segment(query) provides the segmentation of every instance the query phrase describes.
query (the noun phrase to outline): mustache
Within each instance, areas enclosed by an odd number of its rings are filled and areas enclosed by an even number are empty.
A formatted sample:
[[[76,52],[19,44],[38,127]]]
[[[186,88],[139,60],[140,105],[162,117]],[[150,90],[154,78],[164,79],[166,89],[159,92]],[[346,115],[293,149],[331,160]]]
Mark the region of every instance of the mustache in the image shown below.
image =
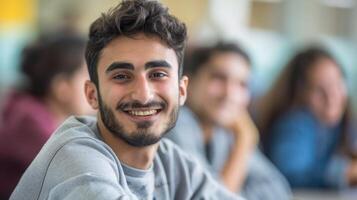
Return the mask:
[[[142,102],[136,101],[130,101],[132,102],[127,102],[119,103],[116,108],[118,110],[123,110],[140,109],[146,109],[154,107],[155,108],[165,109],[167,107],[167,103],[166,103],[163,101],[152,101],[145,104],[140,103]]]

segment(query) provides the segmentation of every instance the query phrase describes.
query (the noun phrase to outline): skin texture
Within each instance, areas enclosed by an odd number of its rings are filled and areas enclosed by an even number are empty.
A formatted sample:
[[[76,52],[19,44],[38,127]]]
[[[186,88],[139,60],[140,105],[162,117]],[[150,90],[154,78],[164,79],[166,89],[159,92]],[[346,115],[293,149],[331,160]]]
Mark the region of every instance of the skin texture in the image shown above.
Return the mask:
[[[238,54],[231,52],[220,52],[212,55],[208,62],[203,65],[197,73],[191,80],[188,90],[188,99],[189,107],[196,113],[199,118],[201,126],[204,132],[205,143],[210,143],[213,133],[214,126],[221,126],[229,130],[234,135],[234,144],[232,148],[228,159],[225,163],[221,173],[221,177],[223,182],[227,188],[234,192],[239,191],[246,177],[247,166],[249,157],[256,147],[258,139],[258,132],[247,111],[247,107],[250,100],[250,93],[248,87],[248,83],[250,76],[250,68],[246,61]]]
[[[121,36],[113,40],[102,50],[97,67],[98,72],[99,88],[89,81],[86,82],[86,97],[92,108],[101,110],[98,114],[98,126],[102,136],[105,141],[114,151],[120,160],[130,166],[141,169],[147,169],[151,164],[158,146],[158,142],[161,138],[174,124],[176,120],[178,107],[184,103],[186,98],[186,89],[188,81],[187,77],[182,77],[179,81],[178,72],[178,61],[174,50],[170,48],[163,43],[156,37],[149,37],[142,34],[138,34],[130,38]],[[137,116],[131,112],[143,115],[143,113],[151,111],[155,114],[144,114],[146,116]],[[105,113],[111,113],[106,116]]]

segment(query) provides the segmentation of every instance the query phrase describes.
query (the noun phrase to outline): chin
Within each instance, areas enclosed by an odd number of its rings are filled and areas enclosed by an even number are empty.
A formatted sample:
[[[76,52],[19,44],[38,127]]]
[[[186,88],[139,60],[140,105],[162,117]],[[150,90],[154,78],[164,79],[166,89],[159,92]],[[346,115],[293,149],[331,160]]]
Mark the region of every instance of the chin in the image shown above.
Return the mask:
[[[224,126],[226,122],[226,116],[223,116],[217,117],[217,115],[215,119],[214,117],[211,121],[213,121],[211,122],[220,126]]]

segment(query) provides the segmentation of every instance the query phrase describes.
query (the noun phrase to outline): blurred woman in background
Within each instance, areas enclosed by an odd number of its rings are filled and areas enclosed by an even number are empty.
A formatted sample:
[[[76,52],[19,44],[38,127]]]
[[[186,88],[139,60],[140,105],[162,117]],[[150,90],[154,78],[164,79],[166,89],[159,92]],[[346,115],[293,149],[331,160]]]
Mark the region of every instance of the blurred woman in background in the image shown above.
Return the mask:
[[[74,35],[62,34],[62,35],[46,37],[41,39],[25,48],[23,52],[21,66],[21,71],[26,81],[18,88],[11,91],[5,99],[1,110],[0,145],[0,199],[7,199],[19,180],[22,174],[58,125],[70,115],[87,113],[90,111],[85,101],[83,92],[84,82],[88,77],[84,61],[85,40]]]
[[[346,81],[342,69],[332,55],[322,48],[312,47],[299,52],[289,63],[274,86],[260,104],[259,121],[259,126],[264,134],[262,137],[267,155],[287,178],[293,187],[335,188],[353,185],[357,179],[357,168],[356,161],[353,157],[357,151],[354,142],[356,130],[352,128]]]

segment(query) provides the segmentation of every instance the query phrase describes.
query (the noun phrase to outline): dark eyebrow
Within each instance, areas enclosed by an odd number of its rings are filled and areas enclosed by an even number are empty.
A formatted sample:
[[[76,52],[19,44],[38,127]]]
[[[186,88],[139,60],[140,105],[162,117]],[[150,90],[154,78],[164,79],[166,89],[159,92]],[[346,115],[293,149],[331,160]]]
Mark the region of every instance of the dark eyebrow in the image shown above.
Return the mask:
[[[153,68],[157,67],[161,67],[172,68],[172,67],[167,61],[163,60],[155,60],[153,61],[147,62],[145,65],[145,69]]]
[[[134,70],[134,66],[130,63],[124,62],[114,62],[106,69],[106,73],[108,73],[116,69],[129,69]]]

